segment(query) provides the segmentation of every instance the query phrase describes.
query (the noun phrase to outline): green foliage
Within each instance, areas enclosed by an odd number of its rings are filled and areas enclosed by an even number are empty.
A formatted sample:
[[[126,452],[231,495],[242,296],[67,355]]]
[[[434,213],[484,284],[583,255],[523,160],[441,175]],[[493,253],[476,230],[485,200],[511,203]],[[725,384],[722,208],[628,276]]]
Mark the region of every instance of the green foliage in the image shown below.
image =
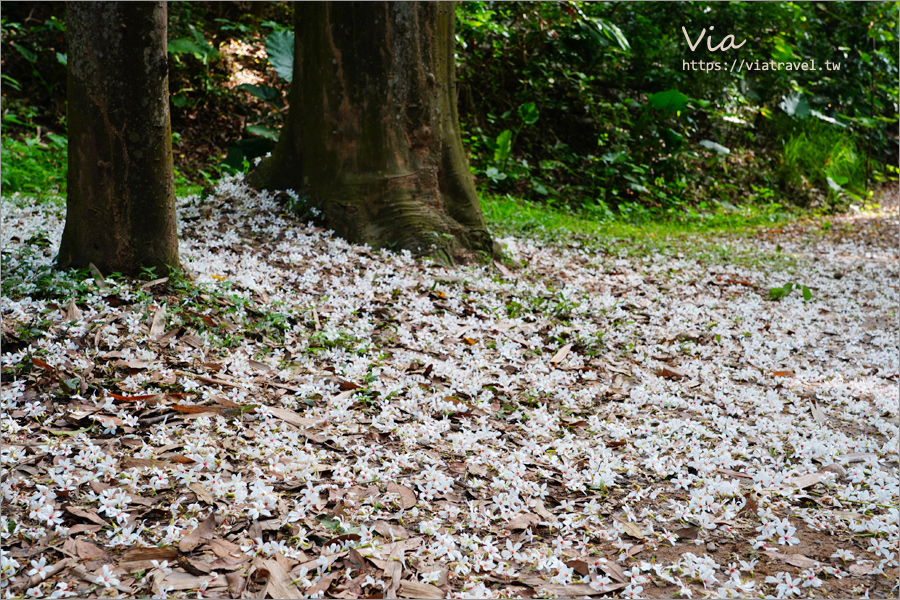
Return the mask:
[[[850,190],[863,190],[866,172],[865,154],[858,149],[856,139],[848,130],[814,122],[811,125],[791,135],[785,144],[783,152],[782,172],[784,177],[797,186],[801,186],[811,184],[829,190],[829,197],[835,202],[844,196],[851,194]]]
[[[26,107],[15,113],[10,109],[4,109],[2,120],[2,146],[0,146],[0,160],[3,166],[0,172],[0,186],[4,195],[9,195],[17,192],[40,197],[47,196],[57,196],[65,193],[67,166],[67,139],[63,136],[43,131],[41,127],[34,124],[35,108]],[[16,135],[7,133],[12,126],[28,132]]]
[[[269,35],[266,41],[266,49],[269,62],[279,77],[289,83],[292,82],[294,58],[294,32],[285,30],[278,30]]]
[[[693,205],[746,202],[749,188],[768,189],[802,203],[823,196],[835,207],[837,198],[861,193],[866,185],[886,176],[897,159],[897,142],[888,133],[897,125],[897,3],[613,3],[609,2],[507,3],[462,2],[458,7],[460,113],[474,171],[485,189],[600,214],[630,209],[633,202],[656,211]],[[735,57],[751,62],[816,60],[817,70],[701,71],[684,66],[692,61],[730,61]],[[738,53],[709,52],[704,41],[692,53],[681,30],[682,24],[695,41],[703,28],[747,42]],[[791,153],[802,152],[806,143],[827,148],[827,162],[791,166]],[[542,119],[516,135],[516,108],[530,102],[540,109]],[[825,60],[841,63],[841,70],[825,70]],[[503,164],[516,166],[515,174],[501,168]]]
[[[769,298],[774,301],[778,301],[787,296],[795,289],[801,290],[804,301],[808,301],[812,299],[812,292],[807,286],[789,282],[780,287],[774,287],[769,289]]]

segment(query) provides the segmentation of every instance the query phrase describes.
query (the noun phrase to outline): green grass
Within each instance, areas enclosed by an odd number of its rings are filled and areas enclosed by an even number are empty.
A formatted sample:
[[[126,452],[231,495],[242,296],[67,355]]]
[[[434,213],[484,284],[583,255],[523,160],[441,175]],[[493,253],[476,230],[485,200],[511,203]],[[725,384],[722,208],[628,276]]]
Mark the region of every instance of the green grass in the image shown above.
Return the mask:
[[[540,237],[561,240],[563,236],[596,236],[602,238],[657,238],[706,233],[725,233],[746,234],[763,227],[773,227],[796,218],[798,213],[777,203],[752,204],[741,207],[722,206],[694,208],[679,208],[655,211],[631,204],[626,211],[603,218],[589,214],[559,209],[520,200],[507,196],[483,195],[482,209],[489,224],[498,232],[517,235],[536,235]]]
[[[656,253],[667,255],[689,252],[691,257],[705,264],[734,264],[755,268],[785,270],[796,266],[796,258],[779,252],[765,252],[738,242],[766,228],[778,227],[802,215],[797,209],[788,209],[776,203],[750,204],[740,208],[718,206],[704,211],[679,209],[666,211],[637,210],[633,207],[624,214],[616,214],[604,219],[549,207],[504,196],[485,195],[482,199],[482,208],[489,226],[495,234],[535,238],[551,243],[565,244],[578,241],[583,247],[619,256],[644,256]]]
[[[851,192],[859,192],[865,188],[866,160],[865,153],[858,149],[852,135],[845,130],[830,125],[814,122],[802,131],[791,136],[785,144],[783,152],[782,168],[787,178],[797,184],[802,184],[804,178],[814,185],[826,189],[831,189],[832,193],[838,190],[827,179]],[[874,164],[873,171],[881,171]]]
[[[27,195],[42,197],[64,195],[66,187],[67,159],[66,139],[61,136],[51,134],[42,136],[37,135],[16,137],[3,135],[0,150],[0,160],[2,160],[2,171],[0,171],[0,185],[5,196],[18,192]]]

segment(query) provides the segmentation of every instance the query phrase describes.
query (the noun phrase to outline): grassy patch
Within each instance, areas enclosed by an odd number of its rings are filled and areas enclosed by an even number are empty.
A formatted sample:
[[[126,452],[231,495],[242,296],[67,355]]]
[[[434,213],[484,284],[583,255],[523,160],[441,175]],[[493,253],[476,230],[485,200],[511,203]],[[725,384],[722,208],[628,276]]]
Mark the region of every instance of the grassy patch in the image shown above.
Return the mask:
[[[750,204],[740,207],[722,206],[652,211],[632,204],[619,213],[610,213],[604,217],[554,208],[505,196],[485,195],[482,199],[482,209],[491,229],[498,234],[535,238],[552,243],[569,243],[577,241],[584,246],[623,256],[641,256],[654,253],[669,254],[689,251],[697,260],[706,264],[737,264],[754,267],[789,268],[797,261],[781,252],[765,252],[736,243],[723,243],[724,239],[737,240],[752,235],[764,228],[776,227],[800,217],[799,209],[790,209],[773,202]]]
[[[58,196],[65,193],[67,170],[67,143],[65,137],[53,134],[41,135],[39,128],[35,134],[17,137],[3,135],[1,155],[3,168],[0,172],[0,182],[4,194],[9,195],[17,192],[38,197]]]
[[[656,211],[630,204],[619,212],[600,217],[585,213],[558,209],[516,199],[509,196],[484,195],[482,199],[482,207],[488,223],[498,232],[517,235],[535,235],[561,240],[570,235],[621,238],[661,238],[702,233],[717,233],[746,234],[763,227],[773,227],[798,217],[797,211],[773,202],[736,207],[723,205]]]

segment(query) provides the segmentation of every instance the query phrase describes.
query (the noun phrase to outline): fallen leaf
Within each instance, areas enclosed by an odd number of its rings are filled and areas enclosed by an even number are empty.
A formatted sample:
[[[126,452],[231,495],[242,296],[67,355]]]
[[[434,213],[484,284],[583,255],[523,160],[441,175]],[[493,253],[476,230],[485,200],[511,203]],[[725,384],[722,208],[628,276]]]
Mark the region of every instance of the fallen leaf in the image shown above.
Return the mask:
[[[141,289],[147,289],[151,287],[165,283],[169,281],[169,277],[164,277],[162,278],[156,279],[141,285]]]
[[[98,287],[102,290],[108,289],[108,284],[106,284],[105,280],[102,274],[99,270],[93,263],[89,263],[89,268]]]
[[[402,580],[400,584],[398,595],[405,598],[413,598],[427,600],[436,600],[444,598],[446,595],[444,591],[433,585],[421,583],[409,580]]]
[[[495,260],[493,263],[496,268],[501,275],[505,278],[510,278],[515,275],[505,266],[501,263]]]
[[[574,559],[572,560],[565,561],[566,566],[572,569],[580,575],[585,576],[589,575],[590,571],[589,566],[587,562],[583,560]]]
[[[729,469],[717,469],[717,472],[722,474],[727,475],[734,477],[747,479],[752,480],[753,476],[746,473],[736,471]]]
[[[165,306],[160,306],[153,315],[150,327],[149,335],[151,339],[155,339],[163,333],[165,329],[166,315],[166,310]]]
[[[530,513],[523,513],[513,517],[506,525],[506,528],[512,531],[523,530],[538,524],[541,519],[537,515]]]
[[[400,505],[402,509],[409,509],[416,505],[417,501],[416,495],[412,489],[406,486],[394,483],[388,483],[386,488],[388,493],[399,494],[400,498]]]
[[[698,538],[700,528],[696,526],[691,526],[683,528],[674,531],[674,535],[678,536],[679,540],[694,540]]]
[[[104,527],[112,528],[110,523],[102,518],[94,511],[87,511],[72,506],[68,506],[64,509],[71,515],[91,521],[91,522]]]
[[[274,599],[278,599],[299,598],[304,596],[294,584],[287,571],[277,560],[256,558],[252,564],[258,568],[263,567],[268,573],[265,589],[261,597],[265,598],[267,596]],[[327,591],[328,585],[327,582],[322,589]],[[312,588],[307,593],[307,597],[313,593]],[[320,579],[319,583],[323,583]]]
[[[399,525],[393,524],[381,520],[375,522],[372,528],[373,530],[383,537],[392,541],[399,539],[409,539],[413,534],[407,529]]]
[[[638,554],[646,548],[646,544],[637,544],[629,548],[626,552],[626,557],[631,558]]]
[[[776,377],[784,377],[789,378],[794,377],[795,373],[791,370],[779,370],[774,372],[773,370],[772,375]]]
[[[303,428],[307,428],[312,427],[322,422],[322,419],[313,419],[301,417],[299,414],[291,410],[279,407],[267,407],[267,411],[274,416],[292,425]]]
[[[557,365],[563,361],[566,357],[573,346],[574,345],[570,343],[565,345],[561,348],[558,351],[550,360],[550,364]]]
[[[211,515],[197,526],[194,530],[179,542],[178,549],[184,553],[190,552],[199,546],[215,538],[215,532],[217,525],[215,515]]]
[[[873,571],[874,562],[866,560],[864,561],[862,560],[848,567],[848,571],[853,575],[858,576],[862,576],[869,575]]]
[[[177,549],[173,547],[144,547],[140,548],[133,548],[125,552],[122,557],[122,561],[138,561],[145,560],[172,561],[177,560],[179,553]]]
[[[193,482],[189,485],[189,489],[196,494],[198,499],[210,505],[214,505],[215,502],[213,497],[209,491],[201,484],[198,482]]]
[[[634,523],[626,521],[618,520],[618,521],[622,526],[625,534],[637,539],[643,539],[646,537],[643,532],[640,526]]]
[[[80,320],[83,316],[82,312],[75,303],[74,299],[70,299],[66,314],[66,320],[70,322]]]
[[[55,372],[56,370],[55,368],[43,360],[37,357],[33,356],[32,355],[31,360],[32,364],[42,369]]]
[[[663,368],[655,372],[657,376],[670,379],[681,379],[687,377],[687,373],[680,369],[674,367],[664,366]]]
[[[814,567],[820,564],[819,562],[800,554],[783,554],[776,551],[764,551],[764,554],[771,558],[780,560],[785,563],[799,568],[809,568]]]
[[[82,540],[75,540],[74,542],[76,555],[83,560],[89,560],[106,561],[110,560],[109,555],[101,548],[89,542]]]

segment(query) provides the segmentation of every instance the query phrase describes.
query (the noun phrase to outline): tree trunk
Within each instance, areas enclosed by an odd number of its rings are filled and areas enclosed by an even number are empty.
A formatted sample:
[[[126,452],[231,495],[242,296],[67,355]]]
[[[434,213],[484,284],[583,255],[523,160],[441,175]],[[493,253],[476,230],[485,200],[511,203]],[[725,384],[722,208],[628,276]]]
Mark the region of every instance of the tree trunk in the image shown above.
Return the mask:
[[[93,262],[101,271],[134,274],[144,267],[153,267],[157,276],[179,266],[175,220],[173,170],[168,90],[166,2],[69,2],[67,8],[68,62],[68,186],[66,223],[57,260],[59,267],[85,267]]]
[[[249,180],[258,187],[295,190],[313,208],[319,209],[327,226],[349,241],[409,249],[417,254],[429,254],[448,262],[471,258],[472,251],[495,255],[494,244],[488,234],[461,142],[456,105],[454,46],[454,10],[451,2],[382,2],[312,2],[295,4],[295,55],[289,115],[272,157],[263,161]]]

